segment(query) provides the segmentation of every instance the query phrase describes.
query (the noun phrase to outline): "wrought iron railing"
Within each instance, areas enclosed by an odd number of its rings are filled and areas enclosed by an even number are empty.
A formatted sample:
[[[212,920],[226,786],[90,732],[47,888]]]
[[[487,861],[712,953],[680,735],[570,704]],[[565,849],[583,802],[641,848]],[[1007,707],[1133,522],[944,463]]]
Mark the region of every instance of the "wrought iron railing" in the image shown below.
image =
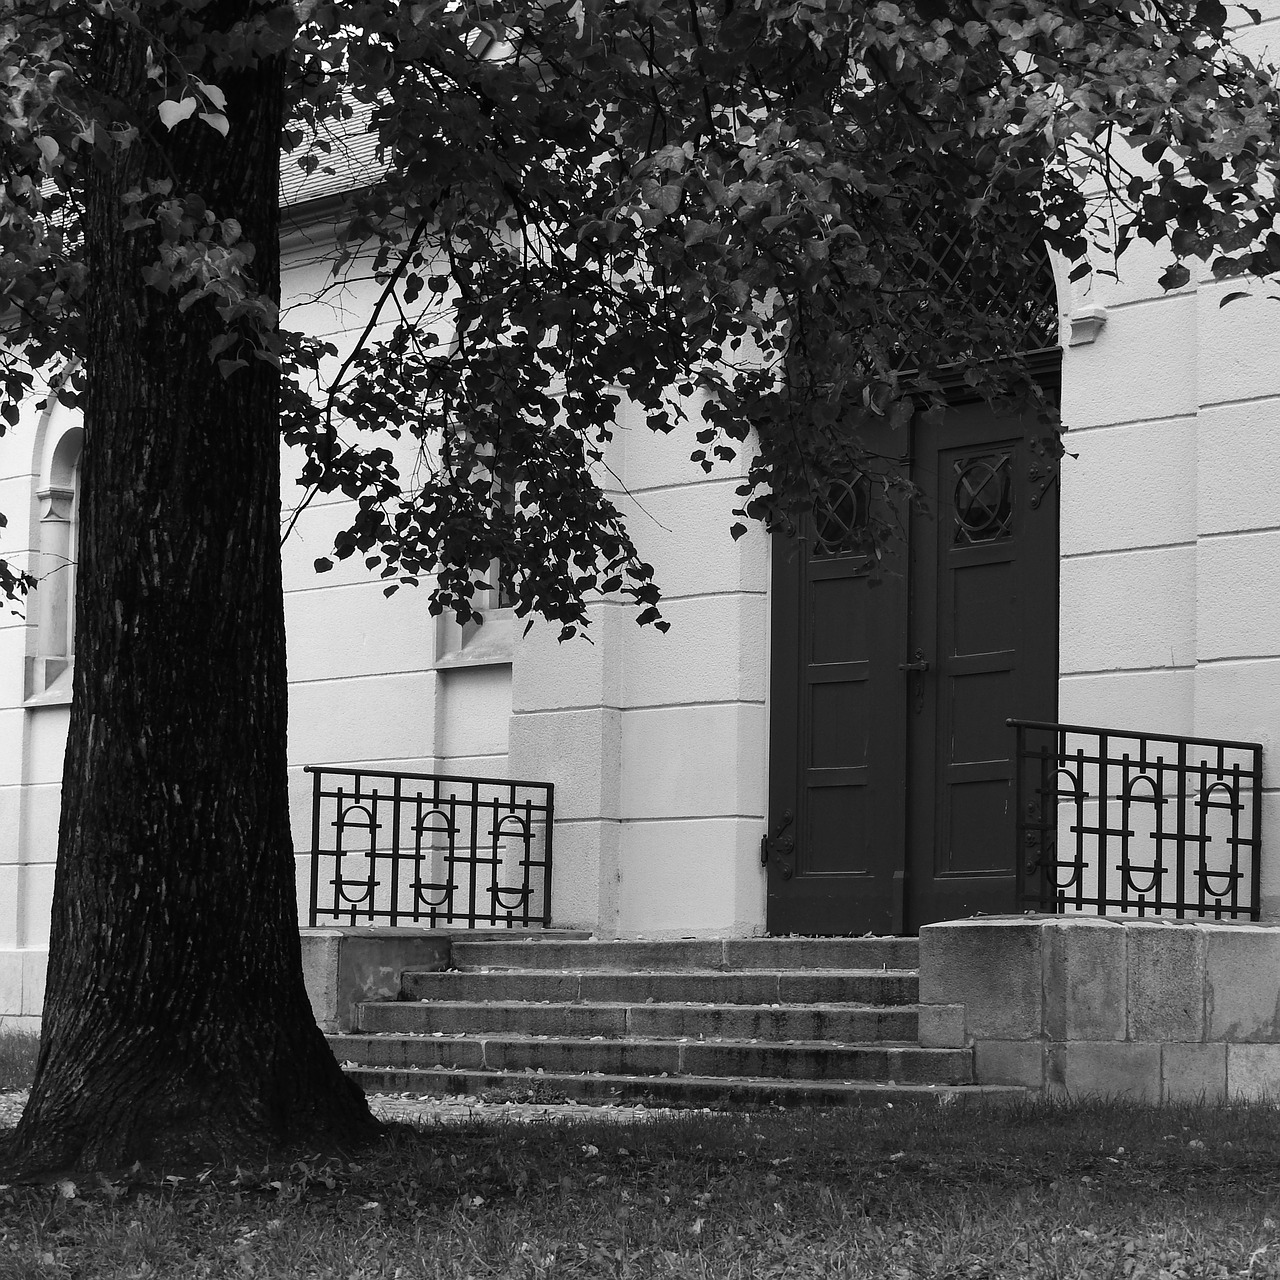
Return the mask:
[[[1132,732],[1095,727],[1010,720],[1017,733],[1017,886],[1020,908],[1055,912],[1258,919],[1262,784],[1262,747],[1255,743]]]
[[[310,924],[374,925],[547,926],[550,922],[554,803],[554,787],[549,783],[444,775],[414,774],[308,765],[313,781]]]

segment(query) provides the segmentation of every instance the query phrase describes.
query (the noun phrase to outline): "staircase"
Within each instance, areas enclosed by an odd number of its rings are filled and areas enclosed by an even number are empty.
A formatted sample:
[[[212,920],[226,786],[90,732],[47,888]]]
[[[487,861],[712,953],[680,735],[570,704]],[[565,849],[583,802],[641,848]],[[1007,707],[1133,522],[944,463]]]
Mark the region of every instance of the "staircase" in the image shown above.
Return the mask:
[[[972,1050],[963,1047],[963,1011],[957,1005],[922,1009],[917,1003],[917,940],[904,938],[699,940],[667,942],[530,939],[464,940],[453,936],[450,971],[403,971],[399,1000],[360,1003],[354,1033],[330,1037],[339,1062],[368,1092],[448,1095],[510,1090],[547,1099],[565,1097],[596,1102],[646,1101],[661,1105],[772,1104],[836,1105],[896,1094],[1021,1093],[972,1085]]]

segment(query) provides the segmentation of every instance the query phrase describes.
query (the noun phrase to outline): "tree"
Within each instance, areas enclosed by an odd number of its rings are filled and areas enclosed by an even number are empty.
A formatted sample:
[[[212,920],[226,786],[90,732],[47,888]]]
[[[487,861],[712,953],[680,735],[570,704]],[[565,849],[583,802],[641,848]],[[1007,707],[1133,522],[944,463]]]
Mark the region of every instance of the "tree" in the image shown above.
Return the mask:
[[[1171,248],[1168,288],[1190,279],[1183,259],[1207,260],[1218,278],[1280,269],[1273,197],[1280,115],[1271,73],[1233,48],[1221,4],[1132,0],[858,1],[392,0],[0,0],[0,296],[8,314],[0,377],[5,421],[51,370],[86,411],[76,685],[66,765],[47,1002],[37,1081],[14,1148],[21,1168],[104,1167],[141,1156],[208,1155],[255,1140],[360,1139],[373,1124],[313,1025],[301,983],[284,784],[285,687],[278,531],[280,437],[304,449],[303,484],[356,499],[335,555],[363,554],[391,591],[429,576],[433,607],[467,615],[493,559],[518,612],[580,629],[593,594],[623,593],[660,627],[659,591],[598,479],[615,411],[625,393],[658,431],[677,430],[695,405],[693,462],[709,469],[744,446],[753,452],[739,515],[784,527],[832,482],[868,465],[884,426],[936,409],[954,371],[992,400],[1039,394],[1017,344],[1022,314],[996,306],[992,278],[1033,269],[1043,241],[1087,272],[1089,252],[1118,255],[1136,235]],[[384,285],[368,330],[332,376],[335,352],[278,326],[277,163],[324,164],[328,126],[367,109],[386,169],[350,200],[335,265],[370,253]],[[411,438],[424,463],[410,482],[369,429]],[[869,551],[890,535],[873,522]]]

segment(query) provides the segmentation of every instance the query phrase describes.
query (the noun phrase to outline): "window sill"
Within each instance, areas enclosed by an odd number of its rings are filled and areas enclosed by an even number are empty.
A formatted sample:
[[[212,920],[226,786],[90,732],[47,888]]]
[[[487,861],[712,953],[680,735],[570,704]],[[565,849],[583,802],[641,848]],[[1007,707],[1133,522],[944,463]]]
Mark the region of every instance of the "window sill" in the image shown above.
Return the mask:
[[[68,706],[72,701],[74,670],[74,659],[56,658],[29,658],[28,663],[28,673],[27,688],[37,690],[25,699],[24,707],[33,709],[51,706]]]
[[[504,649],[498,646],[490,646],[467,650],[442,656],[435,662],[435,669],[442,670],[501,665],[512,665],[512,655],[510,649]]]
[[[477,628],[470,626],[462,627],[452,618],[440,618],[435,669],[441,670],[511,664],[514,646],[515,626],[514,609],[500,608],[488,611],[483,625]]]

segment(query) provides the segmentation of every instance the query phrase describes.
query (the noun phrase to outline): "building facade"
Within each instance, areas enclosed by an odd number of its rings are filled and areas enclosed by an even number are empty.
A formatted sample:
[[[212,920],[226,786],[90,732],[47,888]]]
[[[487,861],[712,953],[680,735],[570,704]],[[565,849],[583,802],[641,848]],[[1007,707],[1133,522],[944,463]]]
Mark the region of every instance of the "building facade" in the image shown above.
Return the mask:
[[[558,644],[554,627],[536,623],[526,635],[496,600],[483,629],[431,617],[422,591],[388,597],[354,557],[321,576],[312,569],[345,518],[341,498],[309,504],[283,546],[290,670],[290,779],[303,914],[309,904],[312,764],[548,781],[557,789],[551,922],[612,936],[675,937],[790,933],[911,932],[929,921],[1011,909],[1020,835],[1014,828],[1012,717],[1261,742],[1268,756],[1262,792],[1261,918],[1280,917],[1280,824],[1270,752],[1280,718],[1280,453],[1270,444],[1280,410],[1280,331],[1265,291],[1220,308],[1227,286],[1202,282],[1166,295],[1154,284],[1159,265],[1135,248],[1120,282],[1097,275],[1087,288],[1058,281],[1058,345],[1041,359],[1045,382],[1061,397],[1067,454],[1057,467],[1034,415],[1001,415],[958,398],[941,424],[892,443],[925,493],[887,577],[871,586],[840,541],[864,514],[869,492],[850,485],[795,539],[729,535],[739,473],[728,466],[706,477],[688,458],[692,440],[655,434],[624,414],[608,458],[618,501],[664,592],[668,633],[640,627],[623,605],[594,604],[589,637]],[[0,550],[42,579],[25,611],[0,618],[0,1016],[32,1021],[41,1011],[61,772],[75,651],[73,616],[79,418],[54,402],[0,439],[0,507],[10,519]],[[301,208],[284,244],[287,323],[344,344],[358,333],[371,282],[354,273],[335,286],[328,276],[328,225]],[[286,522],[303,491],[285,489]]]

